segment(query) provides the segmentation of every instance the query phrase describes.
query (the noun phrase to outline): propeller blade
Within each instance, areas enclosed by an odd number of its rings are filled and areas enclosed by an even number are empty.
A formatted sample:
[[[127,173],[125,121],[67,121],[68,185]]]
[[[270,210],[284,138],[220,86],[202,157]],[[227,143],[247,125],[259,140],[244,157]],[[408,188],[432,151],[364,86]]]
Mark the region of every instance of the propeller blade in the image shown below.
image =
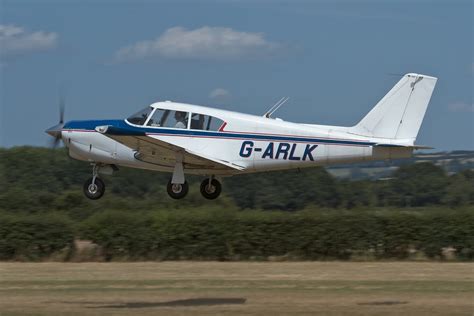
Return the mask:
[[[55,137],[53,138],[49,141],[48,146],[49,148],[56,149],[58,146],[61,140],[61,138],[59,137]]]
[[[60,124],[64,123],[64,119],[65,105],[65,98],[63,89],[62,88],[60,93],[59,100],[59,122]]]
[[[59,123],[45,131],[47,133],[53,137],[48,146],[54,149],[54,148],[58,147],[62,137],[62,130],[64,126],[65,101],[64,92],[64,90],[61,86],[59,94]]]

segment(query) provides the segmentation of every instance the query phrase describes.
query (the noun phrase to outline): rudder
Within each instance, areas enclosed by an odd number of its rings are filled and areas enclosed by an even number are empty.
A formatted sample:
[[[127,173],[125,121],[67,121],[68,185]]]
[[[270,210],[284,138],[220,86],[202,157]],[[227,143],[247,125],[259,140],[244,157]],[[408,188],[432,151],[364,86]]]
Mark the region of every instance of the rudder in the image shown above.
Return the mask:
[[[438,78],[419,74],[410,73],[405,75],[376,105],[357,125],[351,128],[351,133],[372,137],[392,139],[403,139],[413,141],[415,140],[419,130],[432,94]]]

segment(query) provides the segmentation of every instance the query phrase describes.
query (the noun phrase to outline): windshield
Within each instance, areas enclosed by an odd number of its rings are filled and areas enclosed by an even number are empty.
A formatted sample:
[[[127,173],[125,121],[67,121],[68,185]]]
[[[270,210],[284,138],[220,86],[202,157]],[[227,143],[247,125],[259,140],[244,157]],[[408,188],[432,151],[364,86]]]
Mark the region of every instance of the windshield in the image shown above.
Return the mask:
[[[127,119],[130,123],[138,125],[143,125],[146,121],[147,117],[149,116],[153,109],[152,107],[148,107],[134,114],[128,118]]]

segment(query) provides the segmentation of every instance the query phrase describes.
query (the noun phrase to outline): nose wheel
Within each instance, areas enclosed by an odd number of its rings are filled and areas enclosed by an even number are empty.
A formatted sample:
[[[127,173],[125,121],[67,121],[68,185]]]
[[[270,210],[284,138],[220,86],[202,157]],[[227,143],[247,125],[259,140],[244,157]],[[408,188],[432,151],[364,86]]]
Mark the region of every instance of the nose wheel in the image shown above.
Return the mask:
[[[215,199],[220,195],[222,187],[220,182],[213,178],[209,178],[211,179],[206,179],[202,181],[200,188],[200,191],[203,197],[207,199],[211,200]]]
[[[92,200],[96,200],[101,198],[105,192],[105,185],[103,181],[100,178],[96,177],[91,177],[84,183],[83,190],[86,197]]]
[[[98,177],[99,165],[95,164],[93,164],[93,176],[86,181],[83,186],[83,191],[86,197],[92,200],[96,200],[101,198],[104,195],[105,191],[105,185],[103,181]]]

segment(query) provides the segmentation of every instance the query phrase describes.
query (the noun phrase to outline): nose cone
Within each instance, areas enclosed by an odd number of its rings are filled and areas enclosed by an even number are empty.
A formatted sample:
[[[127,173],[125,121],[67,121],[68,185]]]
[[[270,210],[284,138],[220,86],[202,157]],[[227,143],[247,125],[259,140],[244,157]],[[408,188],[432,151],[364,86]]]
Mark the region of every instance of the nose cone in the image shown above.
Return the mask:
[[[56,125],[45,130],[46,133],[56,138],[59,138],[61,135],[62,128],[64,127],[64,123],[60,123]]]

